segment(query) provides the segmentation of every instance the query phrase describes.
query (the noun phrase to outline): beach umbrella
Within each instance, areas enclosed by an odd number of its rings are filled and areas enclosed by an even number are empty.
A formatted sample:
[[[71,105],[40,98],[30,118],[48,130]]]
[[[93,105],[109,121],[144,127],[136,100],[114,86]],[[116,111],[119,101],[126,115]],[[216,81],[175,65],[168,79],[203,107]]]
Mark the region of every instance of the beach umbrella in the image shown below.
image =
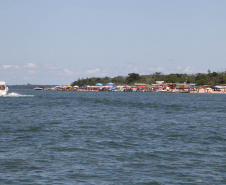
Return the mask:
[[[114,85],[114,83],[110,82],[106,85],[112,86],[110,85]]]
[[[97,83],[96,86],[102,86],[104,84],[100,83]]]

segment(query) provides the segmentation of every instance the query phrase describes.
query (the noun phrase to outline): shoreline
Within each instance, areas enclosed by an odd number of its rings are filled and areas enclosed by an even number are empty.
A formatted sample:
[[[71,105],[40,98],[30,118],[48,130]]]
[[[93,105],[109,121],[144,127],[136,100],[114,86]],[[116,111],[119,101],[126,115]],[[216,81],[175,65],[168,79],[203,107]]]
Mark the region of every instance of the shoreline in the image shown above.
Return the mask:
[[[187,91],[174,92],[168,91],[164,92],[150,91],[141,90],[139,91],[128,90],[124,91],[112,91],[104,90],[106,91],[100,90],[95,90],[79,89],[67,89],[51,90],[43,90],[46,91],[67,91],[84,92],[138,92],[155,93],[183,93],[200,94],[226,94],[226,89],[224,89],[220,91],[214,91],[213,89],[209,90],[208,90],[204,88],[199,88],[201,89],[198,89],[194,91],[190,91],[186,92]]]
[[[204,94],[202,93],[211,94],[226,94],[226,89],[222,89],[221,91],[214,91],[214,89],[199,88],[199,89],[196,90],[198,91],[190,91],[190,93],[197,93]]]

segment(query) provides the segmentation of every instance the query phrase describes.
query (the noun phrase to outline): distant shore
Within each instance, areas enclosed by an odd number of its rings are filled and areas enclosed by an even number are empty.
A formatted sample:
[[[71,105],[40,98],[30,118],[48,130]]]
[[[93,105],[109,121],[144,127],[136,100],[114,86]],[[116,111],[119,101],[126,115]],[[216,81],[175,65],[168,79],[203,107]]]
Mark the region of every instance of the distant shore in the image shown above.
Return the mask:
[[[214,94],[226,94],[226,89],[217,89],[203,88],[198,88],[190,90],[175,90],[171,89],[167,91],[161,90],[156,90],[158,91],[151,89],[146,89],[132,88],[128,88],[117,90],[108,89],[104,88],[103,89],[95,88],[86,88],[76,89],[70,88],[66,89],[66,88],[53,89],[47,88],[49,89],[44,89],[42,90],[60,91],[69,91],[86,92],[144,92],[161,93],[190,93],[201,94],[205,93]]]
[[[200,88],[196,91],[192,91],[189,93],[204,93],[219,94],[226,94],[226,89],[221,89],[220,91],[212,89]]]
[[[148,92],[169,93],[201,93],[222,94],[226,94],[226,86],[216,86],[210,87],[209,85],[201,86],[191,86],[191,84],[187,84],[183,83],[181,84],[177,83],[172,85],[173,84],[168,84],[164,83],[166,84],[154,84],[150,85],[144,84],[135,84],[131,86],[127,85],[114,85],[90,86],[88,86],[90,85],[78,87],[80,86],[71,86],[69,85],[65,86],[43,85],[38,86],[36,85],[21,85],[9,86],[9,89],[18,89],[41,90],[62,91],[78,91],[82,92],[93,91],[124,92]]]

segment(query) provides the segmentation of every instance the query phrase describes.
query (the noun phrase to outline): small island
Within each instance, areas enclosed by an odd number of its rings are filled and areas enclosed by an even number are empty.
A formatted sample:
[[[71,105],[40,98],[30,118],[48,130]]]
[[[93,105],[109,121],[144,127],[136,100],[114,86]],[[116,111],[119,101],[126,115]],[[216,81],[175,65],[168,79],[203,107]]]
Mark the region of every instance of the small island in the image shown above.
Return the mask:
[[[207,74],[203,73],[191,74],[173,74],[165,75],[159,72],[149,75],[140,75],[136,73],[129,73],[127,77],[122,76],[112,77],[95,77],[78,79],[78,80],[71,83],[71,85],[64,85],[48,86],[44,87],[42,86],[33,88],[36,90],[45,90],[68,91],[97,91],[120,92],[153,92],[176,93],[214,93],[219,94],[226,93],[226,72],[213,72],[211,73],[209,69]]]

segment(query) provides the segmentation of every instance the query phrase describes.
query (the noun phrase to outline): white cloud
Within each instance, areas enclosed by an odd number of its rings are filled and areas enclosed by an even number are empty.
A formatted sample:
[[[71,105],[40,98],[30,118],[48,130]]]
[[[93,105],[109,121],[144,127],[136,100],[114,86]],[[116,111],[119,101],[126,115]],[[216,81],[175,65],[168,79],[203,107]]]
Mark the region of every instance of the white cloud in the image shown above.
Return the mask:
[[[37,68],[37,65],[34,63],[28,63],[23,67],[28,68]]]
[[[50,64],[46,64],[48,65],[45,65],[45,67],[51,70],[61,69],[59,68],[61,67],[54,65]]]
[[[24,76],[23,80],[24,79],[25,80],[29,80],[34,79],[32,77]]]
[[[100,70],[101,69],[97,68],[92,70],[88,70],[84,73],[89,74],[95,74],[100,72]]]
[[[29,74],[36,74],[37,72],[33,70],[31,70],[30,69]]]
[[[165,72],[165,68],[163,67],[149,67],[148,70],[152,72]]]
[[[2,66],[4,70],[9,69],[19,69],[20,67],[16,65],[4,65]]]
[[[179,66],[174,68],[170,67],[172,68],[160,67],[149,67],[148,70],[152,72],[160,72],[164,74],[179,73],[190,73],[188,74],[196,73],[197,71],[197,69],[193,67],[188,67],[190,66],[184,67]]]
[[[186,67],[186,68],[182,70],[186,73],[194,73],[195,72],[195,68],[190,67]]]
[[[74,73],[68,69],[64,69],[64,73],[68,75],[72,75]]]
[[[182,70],[184,68],[180,67],[175,68],[178,70]]]
[[[134,67],[132,64],[128,64],[130,65],[127,65],[127,69],[129,70],[129,73],[133,72],[137,73],[138,72],[138,68]]]

